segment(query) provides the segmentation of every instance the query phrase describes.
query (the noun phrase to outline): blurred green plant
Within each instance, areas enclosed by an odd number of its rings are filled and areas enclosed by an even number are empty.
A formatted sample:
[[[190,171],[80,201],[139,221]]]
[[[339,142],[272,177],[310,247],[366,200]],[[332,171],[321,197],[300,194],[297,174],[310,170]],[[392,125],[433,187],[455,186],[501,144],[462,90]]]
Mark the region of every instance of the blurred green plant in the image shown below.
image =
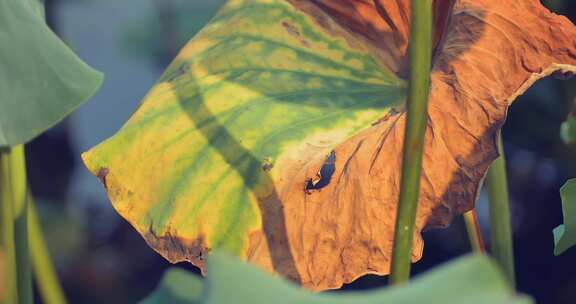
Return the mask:
[[[2,57],[0,65],[0,146],[13,146],[25,143],[53,126],[69,114],[79,105],[92,96],[102,83],[103,76],[80,60],[49,28],[44,21],[40,4],[31,0],[26,1],[6,0],[0,3],[0,53]]]
[[[32,293],[30,251],[34,252],[33,257],[43,259],[45,264],[50,261],[44,248],[36,248],[42,237],[34,216],[32,218],[32,242],[28,241],[29,207],[25,160],[23,145],[56,124],[92,95],[101,85],[103,78],[102,74],[92,69],[78,58],[50,29],[44,21],[43,3],[35,0],[0,0],[0,53],[2,57],[0,61],[0,144],[1,174],[0,178],[2,213],[0,218],[2,230],[2,244],[6,258],[3,278],[5,303],[33,303]],[[54,276],[46,276],[54,281],[49,283],[54,294],[62,294]],[[46,280],[39,280],[41,290],[45,290]],[[36,274],[42,276],[44,270],[36,269]],[[53,300],[48,303],[61,303]],[[65,302],[62,296],[59,301]],[[40,264],[32,263],[35,267]]]
[[[333,293],[313,294],[277,277],[268,274],[253,266],[221,253],[215,253],[207,259],[209,276],[204,280],[183,270],[176,268],[168,269],[157,290],[141,302],[142,304],[179,303],[200,304],[226,304],[238,303],[263,304],[267,303],[286,304],[298,303],[302,304],[387,303],[401,304],[406,303],[451,304],[522,304],[533,303],[530,299],[515,293],[497,266],[488,257],[481,255],[469,255],[453,261],[415,279],[408,285],[397,286],[366,292]]]
[[[560,193],[562,201],[562,207],[564,219],[564,224],[560,225],[553,230],[554,240],[555,244],[554,253],[556,255],[560,255],[571,247],[576,245],[576,179],[572,179],[567,181],[565,185],[561,188]]]
[[[30,255],[34,273],[40,293],[44,302],[50,304],[58,304],[66,302],[64,294],[59,284],[56,271],[53,264],[48,247],[44,238],[38,215],[30,194],[28,195],[29,203],[28,225],[29,247],[31,248]]]
[[[571,112],[565,122],[562,123],[560,131],[561,131],[561,137],[565,144],[572,144],[576,143],[576,112]]]
[[[196,1],[154,0],[155,14],[147,15],[143,16],[134,23],[128,25],[124,31],[122,43],[125,50],[131,54],[147,59],[153,62],[158,62],[162,65],[173,58],[181,47],[206,24],[222,5],[225,0]]]
[[[486,182],[489,199],[490,225],[491,245],[492,253],[497,263],[501,266],[511,285],[515,287],[515,277],[513,247],[513,241],[510,208],[508,184],[502,134],[499,132],[497,144],[498,150],[500,156],[492,163],[487,173]]]
[[[564,224],[557,226],[553,231],[554,241],[555,245],[554,252],[555,255],[560,255],[571,247],[576,245],[576,179],[569,179],[560,190],[560,194],[562,202],[562,208],[564,220]],[[561,126],[560,133],[561,137],[565,144],[571,144],[576,143],[576,112],[574,106],[566,121]]]

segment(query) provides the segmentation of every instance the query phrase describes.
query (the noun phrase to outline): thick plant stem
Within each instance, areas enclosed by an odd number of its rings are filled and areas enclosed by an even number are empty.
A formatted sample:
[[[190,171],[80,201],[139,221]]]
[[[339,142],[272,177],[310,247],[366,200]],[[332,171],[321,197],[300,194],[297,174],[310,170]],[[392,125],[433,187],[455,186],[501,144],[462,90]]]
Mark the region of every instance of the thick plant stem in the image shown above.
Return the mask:
[[[34,274],[43,303],[52,304],[62,304],[66,303],[63,291],[60,285],[47,248],[34,204],[31,195],[29,195],[29,215],[28,219],[29,239],[31,252],[31,256]]]
[[[485,244],[481,234],[476,209],[473,209],[463,214],[464,221],[465,223],[468,236],[472,250],[476,253],[485,253]]]
[[[391,270],[391,283],[396,284],[405,282],[409,280],[411,263],[411,255],[415,221],[420,187],[421,167],[422,162],[427,115],[427,111],[432,51],[432,0],[412,0],[412,22],[409,46],[410,76],[407,106],[407,116],[404,140],[402,169],[400,193],[396,221]]]
[[[17,264],[17,269],[18,299],[20,304],[29,304],[33,302],[32,285],[32,280],[28,236],[28,227],[27,222],[28,216],[27,183],[24,146],[20,145],[12,148],[12,182],[15,225],[15,244]]]
[[[4,173],[2,179],[7,180],[6,191],[6,195],[3,204],[10,205],[13,218],[13,229],[16,281],[18,299],[18,303],[25,304],[33,303],[32,292],[32,288],[30,258],[28,247],[28,240],[27,219],[28,215],[27,192],[26,170],[24,149],[23,144],[15,147],[7,149],[3,158],[3,169]]]
[[[495,160],[488,171],[487,180],[487,184],[489,199],[490,219],[491,241],[491,248],[492,254],[508,278],[513,287],[515,284],[515,278],[511,222],[510,211],[508,189],[502,138],[501,134],[498,134],[498,149],[501,156]]]
[[[3,280],[0,280],[4,285],[2,287],[4,295],[0,302],[5,303],[18,303],[17,274],[17,266],[14,233],[14,219],[12,185],[12,171],[11,167],[12,161],[12,152],[10,148],[0,148],[0,193],[1,215],[0,219],[2,242],[4,271],[3,276]]]

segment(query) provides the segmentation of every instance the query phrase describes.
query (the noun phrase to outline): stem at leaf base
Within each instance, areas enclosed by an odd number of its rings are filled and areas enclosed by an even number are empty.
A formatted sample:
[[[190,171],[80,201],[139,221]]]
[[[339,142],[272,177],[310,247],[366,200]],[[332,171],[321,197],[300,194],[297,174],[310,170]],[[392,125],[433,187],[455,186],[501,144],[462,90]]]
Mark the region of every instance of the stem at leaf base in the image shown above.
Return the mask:
[[[478,253],[485,253],[485,244],[481,233],[476,209],[473,209],[463,214],[463,216],[466,227],[467,232],[471,247],[473,252]]]
[[[16,252],[14,234],[14,215],[11,173],[12,173],[12,150],[9,148],[0,148],[0,203],[1,207],[0,228],[3,254],[2,255],[4,267],[3,280],[1,280],[4,297],[0,301],[3,303],[18,303]]]
[[[498,134],[498,149],[500,157],[494,161],[489,169],[487,177],[487,186],[489,198],[490,220],[491,242],[491,252],[497,262],[501,267],[513,287],[515,284],[515,279],[513,249],[510,209],[508,187],[503,149],[503,143],[501,134]]]
[[[33,302],[32,289],[30,258],[28,247],[28,232],[27,225],[28,211],[27,190],[26,169],[24,147],[22,144],[11,148],[4,148],[1,153],[1,168],[2,174],[0,178],[3,210],[2,221],[4,247],[6,251],[6,266],[7,270],[6,283],[7,292],[6,297],[6,302],[14,301],[13,288],[16,287],[17,301],[12,303],[28,304]]]

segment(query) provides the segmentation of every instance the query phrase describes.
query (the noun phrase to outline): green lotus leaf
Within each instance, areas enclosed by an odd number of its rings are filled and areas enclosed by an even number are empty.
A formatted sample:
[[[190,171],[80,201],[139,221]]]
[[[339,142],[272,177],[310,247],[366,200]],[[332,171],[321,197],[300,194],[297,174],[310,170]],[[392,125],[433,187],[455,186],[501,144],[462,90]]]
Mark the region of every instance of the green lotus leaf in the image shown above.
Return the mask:
[[[12,146],[25,143],[54,125],[68,115],[80,104],[94,94],[101,84],[103,76],[81,61],[46,25],[43,16],[43,7],[38,1],[26,0],[0,0],[0,71],[0,146]]]
[[[186,271],[178,268],[169,268],[165,273],[157,289],[140,303],[145,304],[163,303],[178,304],[186,304],[201,303],[203,284],[202,280],[199,277],[192,275]]]
[[[288,304],[299,303],[303,304],[388,303],[400,304],[404,303],[455,304],[467,303],[474,304],[509,304],[532,303],[531,299],[523,296],[516,295],[496,265],[485,256],[476,255],[463,257],[424,274],[413,281],[407,286],[384,288],[371,291],[324,294],[313,294],[298,288],[283,280],[271,276],[252,266],[240,262],[224,254],[218,253],[211,256],[208,261],[208,270],[211,274],[204,282],[198,277],[179,269],[169,269],[157,290],[144,300],[142,304],[169,303],[227,304],[238,303],[263,304],[272,302],[280,304]]]

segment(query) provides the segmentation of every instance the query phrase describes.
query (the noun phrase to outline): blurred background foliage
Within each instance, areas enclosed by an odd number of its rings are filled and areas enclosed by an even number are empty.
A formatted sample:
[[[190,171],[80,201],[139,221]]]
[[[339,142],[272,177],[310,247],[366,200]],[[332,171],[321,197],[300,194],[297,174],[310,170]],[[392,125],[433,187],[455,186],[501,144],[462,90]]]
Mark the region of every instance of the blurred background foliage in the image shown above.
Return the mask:
[[[88,63],[106,74],[105,83],[97,95],[61,124],[36,139],[27,146],[29,176],[49,246],[70,303],[133,303],[143,298],[152,291],[170,264],[149,248],[137,233],[115,213],[97,179],[92,177],[81,164],[80,153],[113,134],[129,116],[175,54],[215,13],[223,0],[46,0],[48,24]],[[540,303],[573,303],[576,287],[576,248],[554,258],[552,229],[563,222],[559,189],[568,178],[576,176],[576,145],[565,145],[560,138],[560,126],[574,106],[576,94],[576,80],[561,81],[551,78],[540,81],[512,106],[504,130],[504,136],[511,193],[518,286],[520,291],[533,296]],[[449,229],[425,232],[426,245],[423,259],[415,265],[414,272],[420,272],[470,251],[462,219],[456,219]],[[576,21],[576,0],[549,0],[543,2],[552,10]],[[347,290],[367,289],[386,285],[387,278],[367,276],[343,288]],[[487,199],[482,195],[478,204],[481,226],[488,227]],[[178,264],[182,268],[198,272],[188,264]],[[484,229],[483,234],[487,240],[490,234]]]

